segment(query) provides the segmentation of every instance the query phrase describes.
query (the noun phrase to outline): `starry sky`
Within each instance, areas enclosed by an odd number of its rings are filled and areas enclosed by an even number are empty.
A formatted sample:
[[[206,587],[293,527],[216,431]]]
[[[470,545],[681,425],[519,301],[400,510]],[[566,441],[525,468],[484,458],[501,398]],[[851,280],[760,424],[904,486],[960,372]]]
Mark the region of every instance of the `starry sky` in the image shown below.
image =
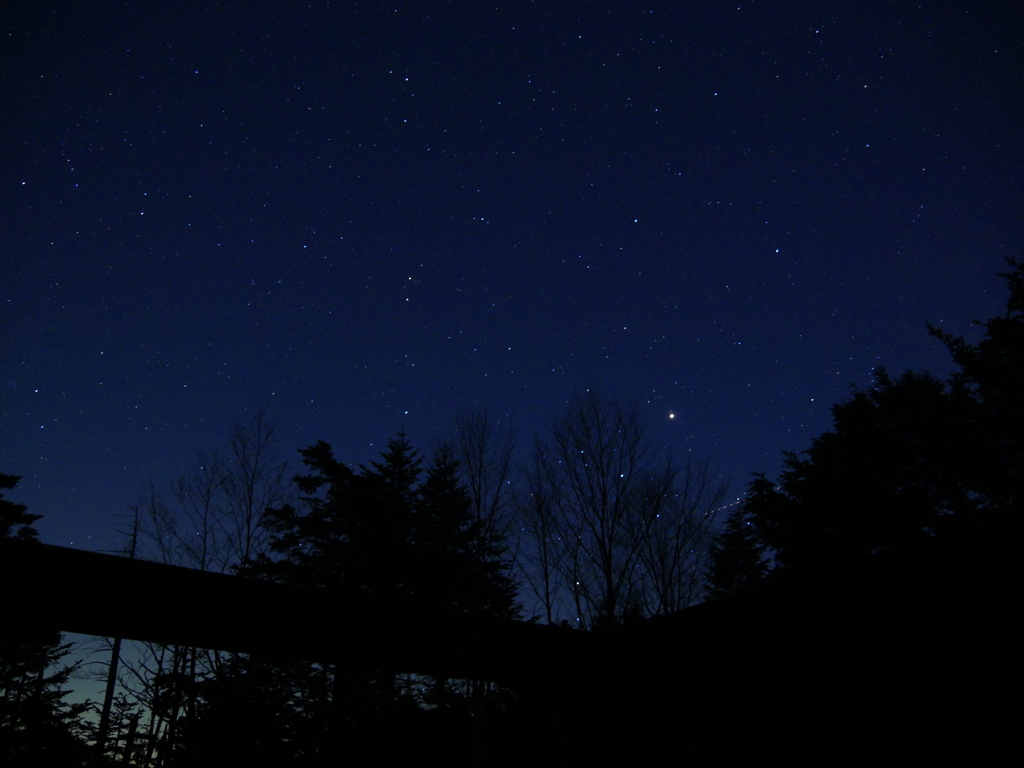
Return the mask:
[[[1012,4],[923,2],[478,3],[56,2],[4,3],[0,32],[0,471],[25,477],[11,496],[45,517],[38,525],[43,541],[95,550],[117,547],[114,524],[149,478],[164,488],[203,452],[226,446],[230,428],[265,400],[277,416],[283,455],[325,438],[342,461],[367,462],[400,428],[424,448],[449,429],[456,410],[487,407],[493,419],[516,426],[524,450],[577,390],[592,389],[640,405],[653,440],[675,452],[710,456],[739,494],[753,471],[778,472],[783,449],[800,450],[829,426],[829,406],[869,380],[873,368],[951,370],[943,346],[926,334],[926,321],[971,337],[970,320],[991,317],[1005,306],[1004,259],[1023,250],[1024,22]]]

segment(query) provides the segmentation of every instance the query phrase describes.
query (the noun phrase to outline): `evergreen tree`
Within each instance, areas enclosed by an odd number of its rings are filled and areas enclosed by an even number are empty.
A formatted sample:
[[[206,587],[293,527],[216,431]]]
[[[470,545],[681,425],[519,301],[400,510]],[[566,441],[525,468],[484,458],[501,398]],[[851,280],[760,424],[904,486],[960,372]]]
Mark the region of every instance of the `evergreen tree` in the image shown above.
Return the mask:
[[[504,544],[473,517],[469,496],[458,481],[458,466],[448,449],[440,448],[426,465],[403,433],[391,439],[379,460],[353,470],[337,460],[328,444],[322,441],[300,452],[307,472],[294,478],[301,495],[299,505],[268,510],[264,520],[270,532],[269,552],[247,562],[240,573],[329,592],[338,599],[338,612],[403,612],[408,608],[422,615],[452,611],[502,617],[518,617],[515,584],[507,577]],[[261,722],[261,734],[288,746],[273,759],[280,764],[358,751],[359,747],[394,737],[397,728],[425,728],[423,705],[451,707],[481,688],[422,677],[400,678],[395,670],[376,668],[357,658],[334,664],[284,663],[239,656],[233,660],[228,675],[200,685],[198,719],[185,736],[185,754],[191,759],[207,750],[217,734],[243,724],[233,713],[243,700],[248,719]]]
[[[300,452],[310,473],[295,478],[302,495],[303,511],[287,506],[269,512],[267,522],[273,533],[270,555],[250,565],[250,571],[300,585],[328,588],[363,605],[409,605],[421,610],[452,610],[502,616],[517,615],[514,584],[503,572],[504,544],[493,535],[486,535],[473,517],[469,497],[458,481],[457,464],[445,447],[437,451],[424,475],[421,458],[403,433],[390,440],[380,460],[354,471],[334,459],[330,446],[322,441]]]
[[[424,481],[418,490],[413,511],[411,536],[416,562],[418,593],[412,597],[417,606],[429,606],[433,601],[438,609],[515,619],[520,614],[515,601],[516,585],[508,575],[504,543],[495,531],[485,526],[485,521],[474,516],[469,495],[458,479],[458,464],[447,447],[441,447],[433,458]]]
[[[711,600],[739,592],[752,583],[762,580],[769,572],[769,564],[766,558],[766,545],[759,535],[747,511],[738,507],[728,517],[722,531],[714,536],[710,551],[710,564],[707,579],[707,595]]]
[[[963,442],[967,404],[931,375],[908,372],[895,381],[883,370],[878,372],[874,386],[832,407],[834,429],[819,436],[803,454],[786,453],[785,469],[777,486],[763,479],[754,482],[744,506],[766,543],[774,550],[777,562],[789,569],[842,573],[878,553],[909,552],[947,525],[949,516],[971,517],[978,502],[962,469],[970,460],[970,447]]]
[[[962,338],[929,326],[930,333],[945,343],[959,369],[952,378],[951,388],[973,406],[964,436],[971,448],[971,461],[967,466],[972,475],[972,485],[981,498],[979,523],[988,528],[1001,530],[1000,538],[1008,540],[1018,534],[1024,497],[1024,263],[1012,259],[1008,261],[1013,270],[1000,275],[1007,281],[1010,293],[1005,313],[979,325],[986,331],[978,344],[969,344]],[[960,535],[969,535],[969,531],[961,530]]]
[[[38,533],[32,524],[41,518],[41,515],[28,513],[25,505],[16,503],[4,498],[0,492],[0,539],[12,539],[25,542],[38,540]],[[16,476],[0,474],[0,490],[12,490],[22,478]]]
[[[0,763],[6,766],[51,765],[83,765],[87,763],[86,733],[81,718],[89,708],[88,703],[70,704],[64,700],[69,692],[66,687],[76,666],[61,664],[70,651],[71,644],[62,644],[60,634],[17,625],[7,617],[0,632]],[[0,493],[0,538],[17,542],[16,546],[32,546],[38,541],[38,535],[32,524],[42,516],[29,513],[24,505],[11,502]],[[0,489],[9,490],[15,487],[20,477],[0,474]]]
[[[1020,539],[1024,498],[1024,265],[1011,261],[1010,297],[1006,314],[982,324],[986,334],[977,346],[931,327],[930,331],[947,345],[959,370],[946,382],[926,373],[908,372],[895,379],[880,369],[872,386],[833,407],[833,429],[816,438],[803,454],[786,453],[786,468],[776,485],[762,476],[752,484],[743,508],[785,572],[809,578],[841,577],[870,562],[900,563],[906,572],[922,558],[953,557],[978,565],[984,561],[1011,563]]]

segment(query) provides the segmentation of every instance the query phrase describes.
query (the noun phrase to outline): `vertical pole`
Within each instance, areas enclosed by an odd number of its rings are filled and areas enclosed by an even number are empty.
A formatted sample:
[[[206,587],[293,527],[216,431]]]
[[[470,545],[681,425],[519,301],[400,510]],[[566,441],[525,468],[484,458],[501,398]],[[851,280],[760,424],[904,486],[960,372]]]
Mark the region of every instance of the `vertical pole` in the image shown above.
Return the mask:
[[[98,727],[96,743],[97,754],[101,762],[105,753],[112,703],[117,680],[117,673],[122,639],[118,637],[114,639],[108,671],[105,694]],[[139,513],[136,507],[134,517],[129,548],[129,559],[134,560],[137,544],[139,524]]]
[[[122,638],[115,638],[113,644],[109,666],[105,694],[97,732],[96,746],[98,754],[102,759],[105,751],[107,735],[109,730],[110,713],[112,708],[112,702],[117,679],[117,672]]]

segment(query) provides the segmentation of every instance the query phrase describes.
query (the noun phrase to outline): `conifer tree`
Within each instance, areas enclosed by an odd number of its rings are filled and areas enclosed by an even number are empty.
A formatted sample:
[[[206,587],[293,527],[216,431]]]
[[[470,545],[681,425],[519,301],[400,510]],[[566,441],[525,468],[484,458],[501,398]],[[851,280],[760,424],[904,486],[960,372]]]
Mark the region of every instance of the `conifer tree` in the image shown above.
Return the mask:
[[[12,539],[25,542],[38,540],[38,533],[32,524],[43,517],[41,515],[28,513],[25,505],[16,503],[4,498],[0,492],[0,539]],[[0,490],[12,490],[22,478],[16,476],[0,474]]]
[[[833,426],[801,454],[786,453],[786,469],[776,484],[762,477],[752,484],[743,508],[784,573],[812,582],[824,578],[844,578],[870,563],[885,562],[910,574],[923,559],[948,561],[951,556],[971,568],[998,566],[1015,573],[1024,519],[1024,300],[1024,264],[1010,260],[1013,271],[1004,275],[1011,291],[1005,314],[981,324],[985,337],[976,345],[932,326],[929,331],[946,345],[959,369],[946,382],[926,373],[907,371],[896,379],[880,368],[871,387],[858,391],[833,407]]]
[[[88,757],[85,741],[86,730],[81,717],[90,708],[88,703],[70,704],[64,700],[69,692],[66,687],[76,666],[61,664],[72,648],[70,643],[63,643],[59,633],[20,626],[9,617],[3,617],[0,632],[0,764],[5,766],[52,765],[84,765]],[[0,539],[14,540],[17,546],[33,546],[38,540],[38,534],[32,524],[42,515],[28,513],[25,506],[5,499],[0,492]],[[0,473],[0,490],[11,490],[21,478]]]
[[[710,564],[707,580],[708,598],[713,599],[738,593],[751,584],[763,579],[769,571],[769,564],[766,558],[766,545],[759,535],[748,513],[742,508],[737,508],[728,517],[722,531],[714,536],[710,552]]]
[[[412,538],[419,577],[432,579],[427,589],[420,589],[425,603],[436,601],[438,609],[507,618],[519,616],[515,601],[516,586],[507,573],[504,545],[493,528],[486,527],[484,520],[474,517],[469,495],[458,479],[458,464],[447,447],[442,446],[433,457],[424,481],[418,490],[414,508]]]
[[[963,338],[929,326],[930,333],[945,344],[958,368],[951,381],[952,391],[972,406],[963,438],[970,447],[970,462],[964,467],[971,472],[974,491],[985,499],[980,509],[980,519],[971,522],[1000,532],[995,536],[1005,544],[1019,539],[1024,501],[1024,262],[1009,259],[1010,272],[1001,274],[1010,289],[1005,313],[979,324],[984,330],[983,338],[976,344],[969,344]],[[970,531],[962,530],[958,535],[970,535]]]
[[[352,469],[335,459],[331,446],[322,441],[300,451],[306,471],[295,478],[301,503],[269,510],[263,519],[270,533],[269,551],[251,560],[239,571],[243,574],[330,592],[338,601],[338,612],[392,612],[428,615],[452,611],[502,617],[518,617],[515,585],[509,577],[503,541],[474,517],[469,496],[458,480],[458,465],[447,448],[438,449],[426,465],[403,433],[392,438],[378,460]],[[354,657],[335,664],[311,664],[240,657],[233,661],[229,680],[211,681],[200,694],[199,719],[190,736],[197,752],[209,743],[218,722],[231,727],[230,703],[244,690],[245,707],[264,725],[264,736],[279,728],[281,740],[292,746],[280,764],[304,755],[334,755],[343,742],[349,751],[397,728],[423,727],[421,704],[450,707],[482,688],[419,676],[407,678]]]

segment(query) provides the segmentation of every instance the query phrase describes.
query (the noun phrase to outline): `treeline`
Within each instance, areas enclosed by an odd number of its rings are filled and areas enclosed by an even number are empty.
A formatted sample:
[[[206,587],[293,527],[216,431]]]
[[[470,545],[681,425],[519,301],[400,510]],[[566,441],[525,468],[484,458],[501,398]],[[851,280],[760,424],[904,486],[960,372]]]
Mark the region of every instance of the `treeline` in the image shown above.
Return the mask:
[[[147,486],[132,515],[140,555],[153,559],[329,591],[339,596],[339,615],[323,618],[343,633],[359,630],[346,624],[346,613],[384,606],[536,621],[590,630],[677,610],[701,599],[714,514],[726,489],[706,465],[691,459],[680,467],[648,443],[637,409],[587,391],[577,394],[546,440],[536,440],[526,467],[517,462],[515,433],[483,412],[458,415],[450,435],[425,457],[400,433],[377,460],[353,467],[339,461],[326,441],[301,450],[302,466],[291,485],[273,447],[274,426],[264,409],[234,431],[230,453],[203,455],[190,475],[178,481],[169,500]],[[379,756],[399,733],[451,749],[482,723],[502,718],[516,695],[486,680],[449,680],[360,666],[358,659],[342,665],[281,663],[201,649],[142,645],[119,677],[126,699],[146,721],[133,735],[148,762],[189,764],[201,756],[253,760],[308,762],[337,748]],[[123,715],[111,725],[111,751],[124,750]]]
[[[124,556],[331,591],[338,596],[338,614],[323,619],[343,633],[359,630],[346,624],[346,614],[383,606],[526,620],[591,631],[674,611],[701,600],[712,526],[726,489],[707,464],[690,458],[681,466],[649,443],[637,408],[583,391],[553,423],[547,439],[535,438],[528,461],[519,461],[514,431],[482,411],[457,415],[450,433],[425,456],[401,433],[375,461],[353,466],[340,462],[325,441],[302,450],[299,472],[280,457],[272,415],[261,405],[248,422],[234,426],[226,449],[200,454],[192,468],[163,494],[152,482],[144,484],[123,527]],[[361,746],[377,754],[398,733],[422,732],[421,739],[460,742],[469,728],[500,718],[516,696],[489,681],[438,679],[360,666],[358,659],[342,665],[261,659],[209,649],[122,642],[108,637],[96,653],[107,694],[91,720],[75,724],[107,759],[143,765],[193,764],[197,760],[309,762],[344,745],[350,754]],[[54,677],[48,688],[56,694],[63,681]]]
[[[930,583],[956,584],[958,594],[982,588],[999,597],[1019,594],[1018,567],[1024,461],[1024,266],[1011,261],[1007,311],[986,323],[978,345],[931,327],[929,331],[950,349],[957,371],[947,380],[912,371],[895,378],[879,370],[872,385],[833,407],[834,426],[801,454],[787,453],[781,478],[755,475],[742,502],[720,522],[726,487],[705,460],[678,463],[649,443],[636,408],[583,391],[520,458],[513,430],[480,412],[459,415],[449,435],[425,455],[399,433],[377,459],[361,466],[342,463],[324,441],[300,451],[303,466],[296,471],[277,452],[273,421],[265,407],[234,428],[227,451],[204,454],[166,496],[147,483],[126,527],[126,555],[325,590],[339,596],[337,612],[322,619],[340,632],[358,631],[345,617],[364,608],[447,612],[532,621],[599,633],[640,625],[710,599],[725,604],[774,590],[801,590],[836,600],[854,583],[869,589],[924,589]],[[486,680],[451,680],[381,668],[353,658],[334,663],[259,658],[207,649],[137,644],[121,655],[117,639],[108,640],[108,695],[93,725],[63,698],[70,670],[58,663],[68,649],[56,638],[7,631],[0,653],[0,755],[12,766],[58,749],[65,765],[97,760],[139,765],[245,764],[312,765],[327,761],[400,762],[436,754],[449,763],[500,762],[498,752],[533,722],[524,715],[522,694]],[[0,497],[0,535],[33,541],[35,516]],[[723,702],[705,721],[716,724],[729,716],[730,703]],[[658,715],[663,724],[691,717],[682,708]],[[1,488],[12,489],[17,479],[3,475]]]

